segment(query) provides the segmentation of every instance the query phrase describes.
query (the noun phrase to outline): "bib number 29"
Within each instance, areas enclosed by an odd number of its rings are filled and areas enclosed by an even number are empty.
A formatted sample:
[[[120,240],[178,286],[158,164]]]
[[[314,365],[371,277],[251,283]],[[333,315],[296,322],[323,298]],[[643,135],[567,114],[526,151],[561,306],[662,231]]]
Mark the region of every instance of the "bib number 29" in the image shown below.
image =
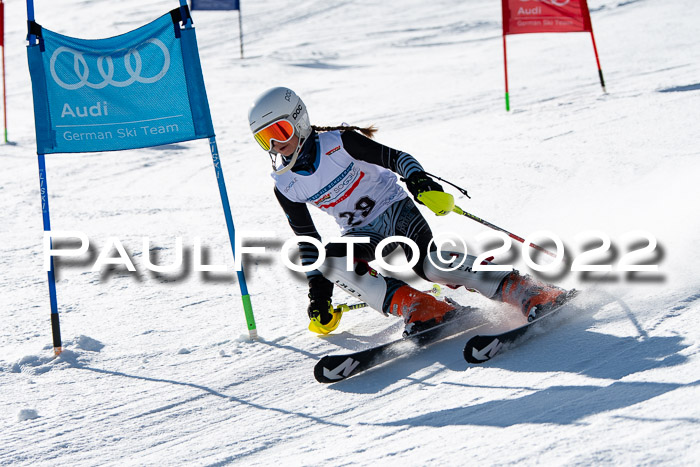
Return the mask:
[[[358,200],[355,205],[355,211],[349,211],[340,213],[339,216],[342,217],[347,218],[347,222],[348,226],[353,227],[360,225],[363,221],[371,212],[375,206],[376,202],[369,197],[365,196]]]

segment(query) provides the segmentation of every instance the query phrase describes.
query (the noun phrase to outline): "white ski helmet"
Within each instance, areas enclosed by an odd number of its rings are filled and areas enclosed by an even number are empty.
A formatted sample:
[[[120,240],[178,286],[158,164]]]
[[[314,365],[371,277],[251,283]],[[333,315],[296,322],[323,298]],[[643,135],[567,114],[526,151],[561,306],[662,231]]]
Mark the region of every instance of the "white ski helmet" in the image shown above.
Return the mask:
[[[306,107],[302,100],[292,90],[285,87],[275,87],[266,91],[256,98],[248,112],[248,116],[250,128],[254,135],[270,124],[283,119],[291,123],[294,129],[294,134],[299,137],[299,142],[290,162],[281,169],[276,170],[274,156],[278,153],[271,148],[268,152],[273,160],[273,169],[277,174],[281,174],[291,169],[296,161],[302,146],[312,131]]]

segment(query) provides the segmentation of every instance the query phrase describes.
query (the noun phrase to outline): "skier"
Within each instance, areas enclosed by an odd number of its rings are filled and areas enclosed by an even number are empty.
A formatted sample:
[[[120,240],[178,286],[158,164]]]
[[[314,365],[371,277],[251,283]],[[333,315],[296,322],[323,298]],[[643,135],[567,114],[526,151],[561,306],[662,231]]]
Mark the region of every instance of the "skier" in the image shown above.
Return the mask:
[[[311,125],[305,104],[290,88],[276,87],[263,92],[253,103],[248,114],[250,127],[256,140],[271,157],[275,184],[274,193],[295,235],[312,237],[321,241],[306,204],[314,205],[334,217],[341,229],[343,238],[365,237],[370,242],[353,244],[352,271],[347,268],[348,243],[328,243],[325,247],[326,259],[318,269],[307,273],[310,300],[307,311],[310,321],[309,329],[324,335],[337,329],[342,313],[333,312],[332,299],[334,284],[381,312],[402,317],[408,334],[420,331],[449,318],[455,306],[414,289],[401,280],[380,275],[367,264],[375,258],[375,248],[381,240],[391,236],[404,236],[419,246],[419,258],[413,269],[418,276],[431,282],[475,289],[485,296],[518,307],[527,318],[564,300],[565,290],[538,282],[517,272],[475,272],[470,269],[476,257],[458,252],[443,254],[454,258],[454,265],[465,261],[458,269],[445,271],[434,265],[441,264],[430,227],[406,192],[396,181],[399,174],[416,201],[419,194],[438,194],[427,207],[442,216],[451,210],[452,196],[444,193],[442,187],[426,174],[419,162],[409,154],[380,144],[372,139],[375,128],[360,128],[352,126],[320,127]],[[318,258],[318,250],[310,242],[299,242],[301,265],[314,264]],[[385,256],[398,247],[398,243],[391,243],[382,251]],[[409,264],[414,254],[410,248],[403,248]]]

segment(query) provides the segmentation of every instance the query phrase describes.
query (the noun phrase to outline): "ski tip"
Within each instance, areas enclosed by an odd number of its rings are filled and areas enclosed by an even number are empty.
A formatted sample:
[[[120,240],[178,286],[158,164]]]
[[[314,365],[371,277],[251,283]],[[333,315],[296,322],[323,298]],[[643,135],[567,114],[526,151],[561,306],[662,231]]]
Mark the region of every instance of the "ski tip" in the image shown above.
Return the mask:
[[[499,352],[503,345],[498,339],[499,338],[478,335],[471,338],[466,344],[463,351],[464,358],[468,363],[475,364],[481,364],[489,360]]]
[[[314,375],[317,381],[321,383],[332,383],[341,381],[353,375],[362,361],[355,360],[353,356],[345,355],[338,356],[326,356],[320,359],[314,368]]]
[[[331,382],[324,376],[323,371],[324,366],[328,360],[328,356],[324,356],[317,362],[314,368],[314,376],[316,380],[320,383],[327,383]]]
[[[314,378],[320,383],[328,384],[337,382],[343,380],[350,375],[354,367],[350,368],[347,364],[347,360],[354,364],[354,361],[349,358],[339,364],[338,358],[333,356],[328,355],[321,358],[314,367]]]

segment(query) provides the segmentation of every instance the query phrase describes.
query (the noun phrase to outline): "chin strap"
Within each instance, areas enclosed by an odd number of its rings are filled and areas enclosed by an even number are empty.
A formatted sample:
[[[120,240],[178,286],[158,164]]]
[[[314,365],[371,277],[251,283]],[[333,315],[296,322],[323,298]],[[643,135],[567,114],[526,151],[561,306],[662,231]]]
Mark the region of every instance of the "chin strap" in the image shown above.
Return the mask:
[[[279,154],[274,152],[275,156],[273,159],[273,153],[271,150],[269,153],[272,161],[273,171],[276,175],[281,175],[292,169],[296,162],[302,147],[306,140],[299,138],[298,144],[294,152],[290,162],[278,170],[275,165],[276,159],[276,155]]]

